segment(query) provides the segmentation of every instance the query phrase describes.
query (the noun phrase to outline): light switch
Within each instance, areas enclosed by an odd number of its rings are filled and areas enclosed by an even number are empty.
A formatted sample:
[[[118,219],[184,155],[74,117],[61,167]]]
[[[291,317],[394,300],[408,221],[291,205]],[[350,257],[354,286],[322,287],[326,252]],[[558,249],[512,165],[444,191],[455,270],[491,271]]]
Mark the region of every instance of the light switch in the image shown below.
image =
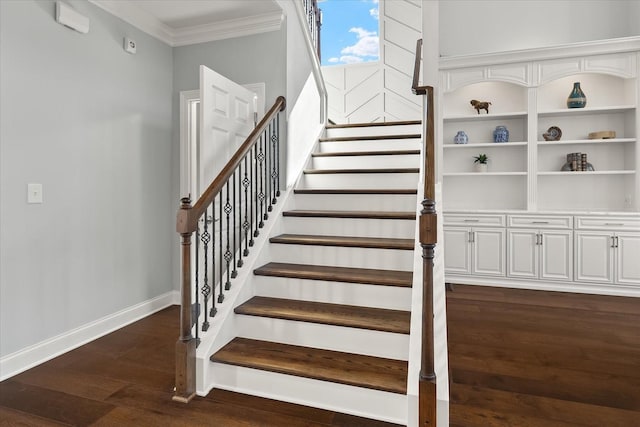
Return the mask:
[[[30,204],[43,203],[43,191],[42,184],[36,183],[28,183],[28,189],[27,202]]]

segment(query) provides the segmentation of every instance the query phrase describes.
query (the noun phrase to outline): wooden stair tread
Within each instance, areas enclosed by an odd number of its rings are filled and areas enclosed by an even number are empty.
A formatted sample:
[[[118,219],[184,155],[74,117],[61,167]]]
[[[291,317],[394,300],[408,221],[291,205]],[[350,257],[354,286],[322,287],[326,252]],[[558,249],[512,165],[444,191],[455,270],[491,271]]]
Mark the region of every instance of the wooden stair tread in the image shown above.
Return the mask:
[[[260,267],[254,270],[254,274],[264,276],[282,277],[315,280],[355,283],[404,287],[412,287],[412,272],[408,271],[355,268],[328,266],[284,263],[277,263],[271,262]]]
[[[342,129],[347,128],[370,127],[383,127],[388,126],[411,125],[419,125],[423,123],[419,120],[412,120],[408,121],[401,121],[383,122],[361,123],[334,124],[326,125],[326,129]]]
[[[222,363],[314,379],[385,391],[402,394],[406,394],[406,389],[408,365],[405,361],[319,349],[237,337],[209,358],[213,362]]]
[[[290,211],[284,211],[282,216],[289,217],[309,217],[340,218],[380,219],[416,220],[416,216],[415,212],[372,211],[345,211],[323,210],[292,210]]]
[[[382,249],[414,250],[414,239],[408,239],[388,238],[366,237],[338,236],[304,235],[293,234],[284,234],[270,238],[270,243],[295,244],[306,245],[329,246],[354,247]]]
[[[346,174],[369,173],[419,173],[419,168],[356,168],[352,169],[308,169],[304,170],[304,174]]]
[[[330,157],[353,156],[371,156],[394,155],[419,155],[421,150],[387,150],[385,151],[361,151],[339,152],[318,152],[310,154],[313,157]]]
[[[417,189],[330,189],[300,188],[298,189],[294,189],[294,194],[369,194],[367,195],[376,194],[417,194]]]
[[[405,311],[347,305],[266,297],[256,296],[235,308],[234,313],[239,314],[306,322],[379,331],[403,334],[409,334],[410,326],[410,312]]]
[[[355,136],[327,137],[319,138],[319,142],[336,142],[359,141],[389,140],[400,139],[420,139],[422,134],[393,134],[391,135],[375,135]]]

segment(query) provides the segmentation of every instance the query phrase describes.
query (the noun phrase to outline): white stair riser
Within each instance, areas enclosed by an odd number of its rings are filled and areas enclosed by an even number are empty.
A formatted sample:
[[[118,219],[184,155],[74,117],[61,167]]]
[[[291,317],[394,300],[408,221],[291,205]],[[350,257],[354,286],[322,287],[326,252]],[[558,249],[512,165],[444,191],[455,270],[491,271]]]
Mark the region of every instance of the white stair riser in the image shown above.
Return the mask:
[[[370,237],[402,238],[411,239],[415,237],[415,220],[377,219],[343,218],[290,217],[283,217],[283,229],[285,233],[292,234],[308,234],[311,229],[314,235],[333,236]]]
[[[273,262],[305,264],[330,265],[344,267],[382,269],[393,269],[405,271],[413,271],[413,251],[389,249],[355,248],[288,244],[271,244],[270,249]]]
[[[371,189],[382,188],[392,189],[399,188],[417,188],[419,178],[417,173],[354,173],[346,174],[334,173],[332,174],[305,174],[301,180],[299,188],[337,189],[344,188],[362,189],[363,188]]]
[[[212,377],[216,388],[254,395],[309,406],[406,425],[407,421],[407,396],[403,395],[310,379],[265,371],[223,364],[213,363]]]
[[[326,141],[318,143],[318,152],[324,153],[331,152],[344,152],[367,151],[401,150],[419,150],[421,147],[421,143],[420,139],[396,139],[394,140],[367,140],[345,141]]]
[[[416,134],[420,134],[422,129],[422,124],[413,124],[411,125],[398,125],[378,126],[362,127],[340,128],[330,128],[326,129],[326,136],[329,137],[364,136],[393,135]]]
[[[252,280],[256,291],[256,295],[270,297],[329,303],[410,311],[411,307],[411,288],[404,287],[328,281],[268,276],[254,276]]]
[[[341,156],[319,157],[313,157],[312,168],[317,169],[347,169],[370,168],[406,168],[410,167],[415,168],[419,167],[420,157],[418,154],[412,155],[402,154],[404,155],[383,155],[361,156]]]
[[[353,353],[400,360],[407,360],[409,352],[409,335],[336,326],[256,316],[238,315],[238,336],[247,338],[342,352]]]
[[[417,211],[417,194],[295,194],[293,200],[293,209],[308,210],[331,210],[376,211]]]

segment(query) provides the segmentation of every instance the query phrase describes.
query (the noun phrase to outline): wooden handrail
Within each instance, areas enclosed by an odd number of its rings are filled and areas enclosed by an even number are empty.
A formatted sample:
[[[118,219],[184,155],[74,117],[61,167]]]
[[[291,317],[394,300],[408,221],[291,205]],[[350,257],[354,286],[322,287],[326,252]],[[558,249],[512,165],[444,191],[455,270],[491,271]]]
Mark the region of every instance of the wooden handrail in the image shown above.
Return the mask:
[[[241,161],[252,148],[262,133],[267,127],[271,121],[278,113],[286,108],[286,101],[283,96],[279,96],[276,100],[274,104],[236,152],[214,180],[191,208],[187,209],[182,208],[178,212],[176,227],[176,231],[181,234],[195,232],[197,228],[197,223],[207,207],[214,201],[215,197],[220,191],[231,176]]]
[[[262,119],[193,206],[192,207],[190,198],[183,198],[177,216],[176,229],[181,237],[181,282],[180,335],[176,344],[175,358],[176,362],[174,401],[187,403],[195,396],[196,378],[196,370],[195,366],[197,338],[192,335],[193,320],[192,301],[193,290],[191,265],[192,257],[191,251],[193,234],[197,231],[199,218],[206,214],[208,207],[215,203],[216,196],[221,193],[222,189],[227,185],[227,204],[229,199],[229,191],[228,182],[241,163],[259,141],[263,133],[273,122],[279,112],[284,110],[286,106],[285,98],[280,96]],[[207,319],[207,293],[204,300],[204,308],[205,323]],[[222,270],[220,270],[220,280],[221,290],[218,297],[222,298]],[[229,250],[229,228],[227,228],[227,252]],[[205,227],[203,232],[207,234],[207,224],[208,218],[204,218]],[[229,280],[229,258],[227,262],[227,280]],[[203,330],[208,329],[208,324],[203,323]],[[229,213],[227,213],[227,227],[229,226]],[[196,277],[198,258],[196,254]],[[212,311],[214,297],[212,294]],[[276,196],[280,192],[276,188]],[[198,291],[196,281],[195,290]],[[259,226],[262,227],[262,218]]]
[[[421,65],[422,39],[416,42],[416,51],[412,90],[413,94],[426,96],[425,113],[426,126],[423,137],[424,149],[424,182],[422,208],[419,221],[419,240],[422,248],[423,268],[423,282],[421,356],[419,384],[419,426],[436,426],[436,406],[437,402],[435,365],[433,296],[434,280],[433,276],[435,247],[437,242],[437,217],[435,197],[435,136],[434,127],[435,123],[433,86],[419,86],[419,78]]]

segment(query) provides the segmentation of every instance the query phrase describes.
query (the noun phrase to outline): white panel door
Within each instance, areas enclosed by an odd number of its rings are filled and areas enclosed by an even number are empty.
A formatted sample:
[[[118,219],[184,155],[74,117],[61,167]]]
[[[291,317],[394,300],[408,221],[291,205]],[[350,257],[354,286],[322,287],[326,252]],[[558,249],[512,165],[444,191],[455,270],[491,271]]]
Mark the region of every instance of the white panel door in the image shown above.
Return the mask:
[[[468,228],[444,227],[444,247],[445,273],[454,274],[471,274],[471,260],[470,251],[471,247],[469,235],[470,231]]]
[[[198,162],[199,172],[198,195],[202,194],[254,128],[254,116],[256,100],[256,95],[242,86],[206,67],[201,64],[200,69],[200,133]]]
[[[473,274],[496,276],[505,276],[505,233],[504,229],[481,229],[475,228],[472,232],[473,258],[472,269]]]
[[[576,252],[576,271],[575,280],[587,282],[606,283],[613,283],[613,271],[612,266],[613,262],[612,235],[606,232],[584,232],[576,232],[575,244]]]
[[[541,233],[540,258],[540,278],[552,280],[572,280],[573,250],[572,235],[572,231],[546,231]]]
[[[528,278],[538,278],[538,234],[536,230],[508,230],[508,268],[507,273],[509,277]]]
[[[617,283],[628,285],[640,285],[640,234],[623,234],[617,233],[617,263],[616,267],[617,279]]]

